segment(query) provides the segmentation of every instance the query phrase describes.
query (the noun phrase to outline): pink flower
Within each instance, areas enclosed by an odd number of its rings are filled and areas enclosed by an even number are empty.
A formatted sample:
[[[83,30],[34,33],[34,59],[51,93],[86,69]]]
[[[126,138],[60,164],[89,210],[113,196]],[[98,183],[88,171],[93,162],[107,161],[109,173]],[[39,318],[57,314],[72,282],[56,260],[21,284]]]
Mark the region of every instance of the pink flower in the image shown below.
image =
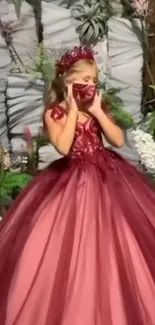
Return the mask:
[[[30,127],[24,127],[24,134],[25,140],[27,144],[27,145],[31,145],[33,140],[33,137],[30,129],[28,128]]]

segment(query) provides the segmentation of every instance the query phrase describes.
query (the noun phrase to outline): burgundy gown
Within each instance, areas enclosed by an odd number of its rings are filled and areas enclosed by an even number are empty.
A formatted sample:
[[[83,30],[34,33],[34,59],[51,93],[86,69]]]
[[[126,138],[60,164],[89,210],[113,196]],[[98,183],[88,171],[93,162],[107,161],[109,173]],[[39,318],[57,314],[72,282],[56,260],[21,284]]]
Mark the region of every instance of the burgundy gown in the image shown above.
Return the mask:
[[[138,171],[118,155],[108,150],[103,148],[100,129],[93,118],[83,123],[77,123],[75,139],[69,156],[53,163],[33,180],[22,192],[10,209],[0,225],[0,325],[155,325],[155,191]],[[60,119],[63,113],[59,105],[53,109],[53,118]]]

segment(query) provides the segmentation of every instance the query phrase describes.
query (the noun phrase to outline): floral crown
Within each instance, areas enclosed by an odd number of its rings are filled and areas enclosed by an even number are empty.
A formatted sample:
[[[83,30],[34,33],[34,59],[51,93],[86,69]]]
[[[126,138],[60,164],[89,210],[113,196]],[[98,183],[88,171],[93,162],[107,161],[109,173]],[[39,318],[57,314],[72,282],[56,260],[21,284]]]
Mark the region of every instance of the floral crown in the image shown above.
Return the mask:
[[[80,46],[80,47],[75,46],[72,50],[68,50],[61,58],[59,62],[57,59],[55,66],[56,66],[56,76],[58,77],[62,75],[66,72],[71,68],[73,64],[80,60],[86,59],[95,61],[94,60],[94,54],[95,54],[91,47],[84,46]]]

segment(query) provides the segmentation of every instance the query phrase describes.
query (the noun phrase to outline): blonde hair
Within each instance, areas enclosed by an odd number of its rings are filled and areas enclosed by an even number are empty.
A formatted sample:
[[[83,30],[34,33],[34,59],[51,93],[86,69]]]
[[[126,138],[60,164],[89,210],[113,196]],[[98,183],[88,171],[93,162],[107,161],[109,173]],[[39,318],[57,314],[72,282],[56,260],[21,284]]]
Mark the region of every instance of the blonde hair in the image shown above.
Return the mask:
[[[46,109],[46,107],[57,102],[61,102],[64,101],[65,98],[64,93],[64,80],[69,79],[75,74],[78,73],[83,72],[83,67],[87,65],[92,66],[94,66],[96,69],[96,77],[98,80],[98,71],[96,63],[92,60],[84,59],[76,62],[64,75],[65,76],[58,77],[56,78],[45,87],[43,98],[45,107],[45,111]]]

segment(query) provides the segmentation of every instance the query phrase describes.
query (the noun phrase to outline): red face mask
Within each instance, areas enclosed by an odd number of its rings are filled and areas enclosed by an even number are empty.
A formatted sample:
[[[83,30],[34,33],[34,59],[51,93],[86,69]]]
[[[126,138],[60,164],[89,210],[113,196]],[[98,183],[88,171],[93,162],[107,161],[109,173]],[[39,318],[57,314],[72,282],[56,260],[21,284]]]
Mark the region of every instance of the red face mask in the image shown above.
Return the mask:
[[[96,85],[92,85],[84,84],[74,83],[73,86],[73,97],[78,101],[83,104],[91,104],[94,99],[96,93],[97,87]]]

